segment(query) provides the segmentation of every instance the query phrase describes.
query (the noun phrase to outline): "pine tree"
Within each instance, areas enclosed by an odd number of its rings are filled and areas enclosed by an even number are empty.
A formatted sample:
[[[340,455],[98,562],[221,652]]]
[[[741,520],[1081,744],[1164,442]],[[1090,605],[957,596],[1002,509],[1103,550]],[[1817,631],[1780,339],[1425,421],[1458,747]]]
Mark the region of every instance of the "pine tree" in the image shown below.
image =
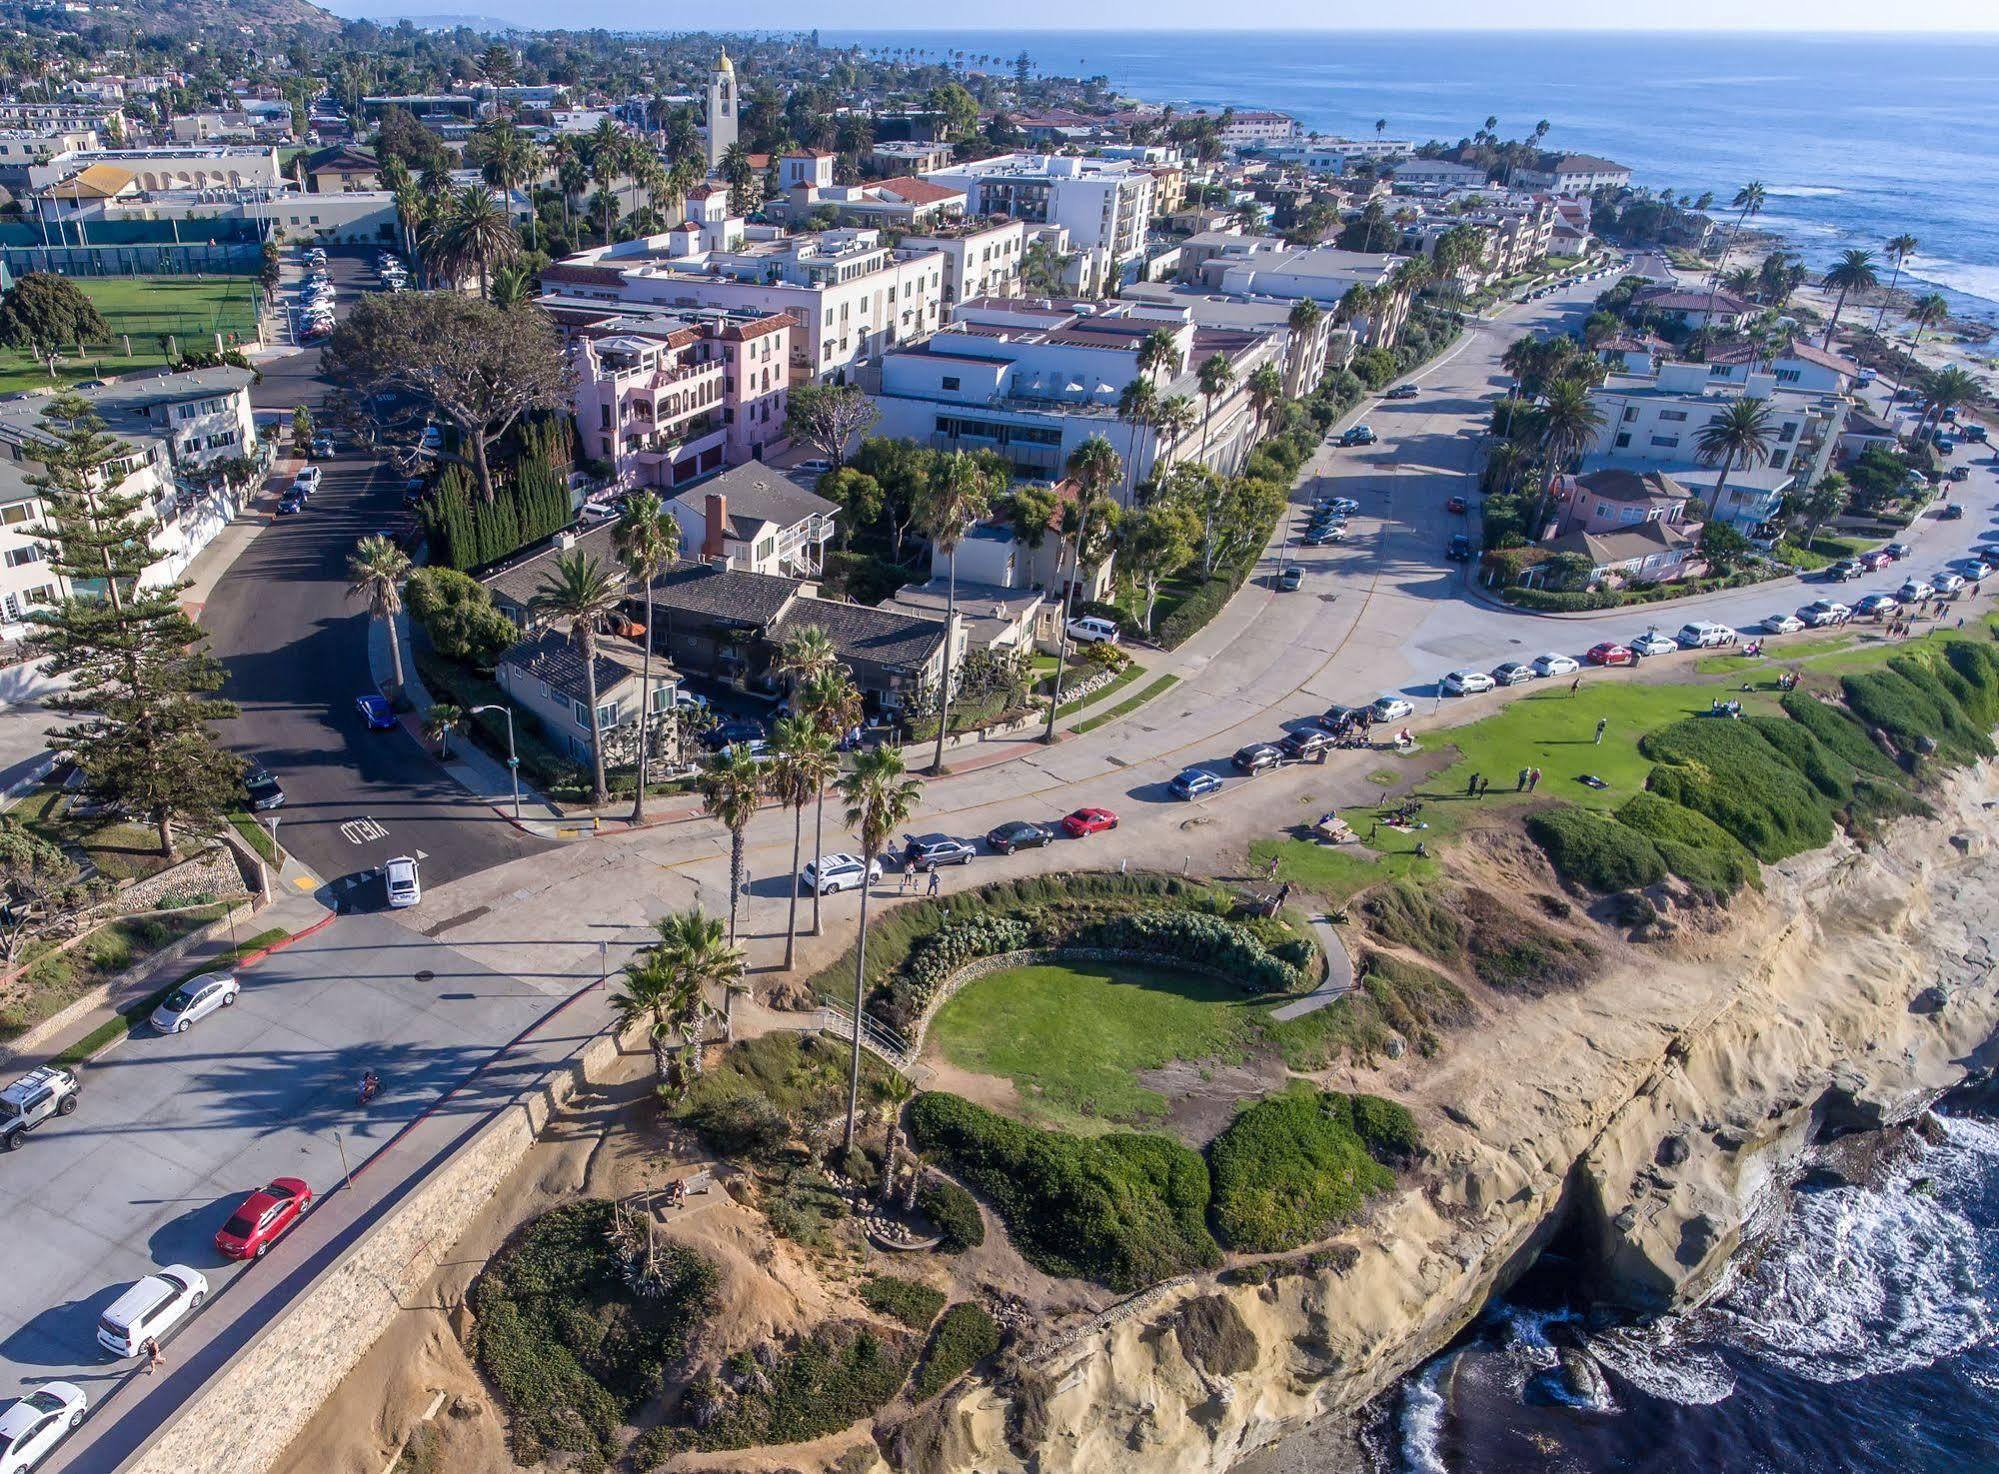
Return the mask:
[[[41,494],[48,520],[26,531],[49,546],[51,567],[71,589],[53,608],[34,612],[33,648],[49,657],[48,674],[68,678],[68,687],[47,698],[49,708],[77,720],[49,734],[49,748],[78,764],[91,796],[140,816],[156,830],[162,855],[171,856],[175,821],[210,822],[241,797],[242,763],[218,747],[207,724],[237,715],[235,704],[215,697],[225,674],[206,649],[205,635],[177,603],[182,585],[140,587],[140,578],[155,558],[148,540],[153,522],[143,496],[119,489],[125,478],[117,467],[135,454],[133,447],[110,438],[86,400],[66,394],[50,402],[42,418],[44,472],[28,478]]]

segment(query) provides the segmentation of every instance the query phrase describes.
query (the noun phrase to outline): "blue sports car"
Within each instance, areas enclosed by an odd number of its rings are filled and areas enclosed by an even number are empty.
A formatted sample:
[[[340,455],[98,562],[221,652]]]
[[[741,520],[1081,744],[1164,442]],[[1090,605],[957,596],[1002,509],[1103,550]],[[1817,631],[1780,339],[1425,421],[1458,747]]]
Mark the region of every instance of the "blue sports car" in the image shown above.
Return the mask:
[[[357,697],[356,707],[371,730],[391,730],[397,725],[395,714],[389,700],[381,695],[371,694]]]

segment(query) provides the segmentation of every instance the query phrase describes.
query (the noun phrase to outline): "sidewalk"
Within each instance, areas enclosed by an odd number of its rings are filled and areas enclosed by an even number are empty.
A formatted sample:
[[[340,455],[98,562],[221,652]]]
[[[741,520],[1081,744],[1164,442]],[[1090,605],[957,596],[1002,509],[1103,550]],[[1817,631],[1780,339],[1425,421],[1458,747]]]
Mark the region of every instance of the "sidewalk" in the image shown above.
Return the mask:
[[[272,514],[258,506],[282,485],[288,484],[302,462],[294,456],[280,455],[258,486],[246,493],[242,508],[191,561],[181,577],[188,586],[181,594],[181,604],[191,617],[198,619],[216,586],[269,522]]]

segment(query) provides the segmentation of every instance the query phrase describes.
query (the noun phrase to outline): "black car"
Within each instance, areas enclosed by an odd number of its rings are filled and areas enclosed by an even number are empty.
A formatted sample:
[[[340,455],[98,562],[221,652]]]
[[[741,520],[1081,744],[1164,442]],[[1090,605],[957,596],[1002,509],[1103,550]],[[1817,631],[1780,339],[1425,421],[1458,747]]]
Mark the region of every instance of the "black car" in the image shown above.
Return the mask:
[[[765,740],[767,733],[762,721],[752,718],[743,717],[724,720],[700,734],[701,745],[712,751],[719,751],[737,744]]]
[[[1304,759],[1332,746],[1335,740],[1332,734],[1315,727],[1303,727],[1286,733],[1278,744],[1283,753],[1293,758]]]
[[[1962,504],[1951,503],[1946,505],[1939,511],[1938,516],[1940,520],[1961,520],[1965,514]]]
[[[285,801],[283,790],[275,778],[264,768],[257,766],[249,769],[245,774],[244,783],[252,810],[261,812],[281,807]]]
[[[1050,843],[1054,835],[1050,829],[1030,821],[1010,821],[994,828],[985,837],[988,847],[1000,854],[1011,854],[1017,850],[1042,847]]]
[[[1368,709],[1335,704],[1320,715],[1319,724],[1330,731],[1343,732],[1357,725],[1364,727],[1372,721],[1372,714]]]
[[[929,834],[910,838],[905,845],[903,861],[906,868],[917,871],[930,871],[945,865],[962,865],[970,863],[975,853],[972,844],[941,834]]]
[[[1337,443],[1345,447],[1371,445],[1377,442],[1377,434],[1367,425],[1357,425],[1342,433]]]
[[[1854,560],[1841,559],[1827,566],[1823,575],[1827,581],[1844,582],[1860,578],[1864,572]]]
[[[1472,556],[1472,547],[1467,535],[1461,533],[1452,535],[1447,545],[1446,554],[1447,558],[1453,561],[1468,562]]]
[[[1239,770],[1252,775],[1274,766],[1280,761],[1281,754],[1277,748],[1267,743],[1254,743],[1240,749],[1232,755],[1232,763]]]

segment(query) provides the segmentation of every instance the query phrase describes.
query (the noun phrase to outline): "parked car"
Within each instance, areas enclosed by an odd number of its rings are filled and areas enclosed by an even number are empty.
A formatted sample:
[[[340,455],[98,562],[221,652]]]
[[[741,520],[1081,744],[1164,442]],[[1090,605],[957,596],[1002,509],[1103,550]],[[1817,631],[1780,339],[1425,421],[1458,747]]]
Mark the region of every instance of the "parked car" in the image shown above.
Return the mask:
[[[997,826],[986,835],[986,843],[995,853],[1010,854],[1023,849],[1043,847],[1052,842],[1053,832],[1049,828],[1031,821],[1010,821]]]
[[[1337,443],[1343,447],[1363,446],[1376,443],[1378,437],[1371,427],[1365,424],[1359,424],[1348,429],[1339,436]]]
[[[1115,621],[1099,616],[1085,616],[1068,621],[1064,629],[1070,640],[1085,644],[1104,643],[1117,644],[1121,638],[1119,629]]]
[[[1962,505],[1957,503],[1950,503],[1942,507],[1938,513],[1939,520],[1961,520],[1964,515],[1964,509]]]
[[[383,866],[388,904],[392,909],[403,909],[419,904],[421,896],[418,862],[411,856],[398,856],[387,860]]]
[[[1734,638],[1734,632],[1724,626],[1706,621],[1693,621],[1683,626],[1675,637],[1682,649],[1711,648],[1726,645]]]
[[[200,975],[178,986],[154,1010],[150,1018],[152,1029],[163,1034],[182,1033],[207,1015],[234,1004],[240,992],[240,985],[231,973],[215,972]]]
[[[1903,583],[1896,592],[1896,598],[1903,604],[1916,604],[1934,597],[1936,590],[1929,582],[1916,578],[1910,578]]]
[[[1670,653],[1679,649],[1678,642],[1653,627],[1629,641],[1629,647],[1636,656],[1644,657]]]
[[[1573,657],[1553,652],[1546,652],[1533,658],[1532,663],[1538,674],[1544,677],[1552,677],[1572,674],[1580,670],[1580,663]]]
[[[1768,616],[1761,622],[1761,629],[1767,634],[1779,635],[1797,632],[1805,627],[1802,620],[1795,615],[1779,611]]]
[[[24,1474],[44,1460],[83,1420],[88,1399],[82,1389],[68,1382],[56,1381],[42,1384],[18,1399],[0,1415],[0,1474]]]
[[[1247,745],[1237,750],[1232,756],[1231,763],[1240,771],[1252,776],[1277,764],[1281,757],[1279,749],[1272,744],[1259,742]]]
[[[331,459],[336,453],[336,447],[331,435],[321,434],[315,436],[310,443],[309,453],[313,459]]]
[[[285,795],[277,780],[262,766],[252,766],[245,772],[244,785],[252,811],[263,812],[283,807]]]
[[[0,1150],[13,1151],[21,1145],[27,1133],[51,1118],[69,1115],[76,1109],[80,1098],[80,1084],[72,1071],[55,1066],[43,1066],[29,1071],[0,1091]]]
[[[1119,817],[1112,811],[1098,807],[1085,807],[1073,811],[1061,820],[1062,828],[1072,837],[1083,837],[1091,834],[1117,829]]]
[[[1385,722],[1403,719],[1413,714],[1414,707],[1407,699],[1391,694],[1384,694],[1376,699],[1369,709],[1374,721]]]
[[[738,744],[766,740],[767,734],[764,725],[760,720],[750,717],[733,717],[720,722],[701,733],[699,739],[703,747],[712,752],[718,752]]]
[[[386,697],[378,694],[368,694],[357,697],[355,705],[369,730],[393,730],[397,724],[393,706]]]
[[[810,458],[796,463],[785,470],[784,474],[791,478],[809,484],[816,483],[817,479],[831,472],[834,468],[833,463],[826,458]]]
[[[1834,625],[1850,615],[1851,611],[1847,605],[1831,600],[1819,600],[1798,609],[1797,617],[1805,627],[1816,628]]]
[[[1351,497],[1341,496],[1334,496],[1315,500],[1314,508],[1344,516],[1356,514],[1361,510],[1359,502]]]
[[[186,1265],[170,1265],[142,1279],[128,1289],[100,1314],[96,1334],[97,1342],[116,1357],[129,1358],[139,1356],[146,1341],[161,1341],[205,1302],[209,1286],[204,1276]]]
[[[434,452],[442,449],[444,441],[444,432],[441,426],[433,423],[425,425],[418,442],[422,448]]]
[[[1966,579],[1964,575],[1950,569],[1942,569],[1928,577],[1927,581],[1938,595],[1954,595],[1965,587]]]
[[[308,495],[317,490],[322,478],[322,470],[317,465],[308,465],[299,471],[294,478],[294,487],[304,489]]]
[[[1303,569],[1298,564],[1289,564],[1281,570],[1276,579],[1276,587],[1281,591],[1295,591],[1302,586]]]
[[[1826,581],[1842,583],[1856,580],[1863,576],[1863,571],[1857,561],[1849,559],[1841,559],[1827,566],[1823,571],[1823,576]]]
[[[1469,537],[1465,534],[1459,533],[1451,535],[1446,548],[1446,556],[1450,561],[1469,562],[1474,554]]]
[[[1286,756],[1296,759],[1306,759],[1331,746],[1335,740],[1331,734],[1316,727],[1306,726],[1288,731],[1279,741],[1277,745]]]
[[[1898,541],[1887,544],[1881,551],[1885,552],[1891,560],[1899,561],[1907,558],[1912,555],[1913,549],[1911,545],[1905,542]]]
[[[1980,444],[1988,443],[1989,436],[1987,428],[1983,424],[1971,423],[1965,423],[1960,426],[1959,433],[1960,437],[1967,441]]]
[[[1370,708],[1358,708],[1335,703],[1325,710],[1318,719],[1320,725],[1331,730],[1338,730],[1358,722],[1365,722],[1373,720]]]
[[[1506,687],[1524,683],[1535,678],[1539,674],[1532,665],[1518,661],[1507,661],[1494,668],[1491,675],[1496,685]]]
[[[1462,695],[1479,694],[1494,689],[1497,683],[1494,677],[1484,672],[1471,669],[1460,669],[1448,673],[1439,684],[1447,694]]]
[[[1463,515],[1469,513],[1469,504],[1465,497],[1458,495],[1453,495],[1446,500],[1446,512],[1455,515]]]
[[[294,515],[302,512],[306,504],[306,493],[294,487],[287,490],[281,497],[276,509],[278,515]]]
[[[1200,768],[1189,768],[1180,772],[1169,782],[1169,789],[1177,797],[1184,800],[1191,800],[1218,791],[1224,786],[1221,777],[1207,770]]]
[[[1343,544],[1348,540],[1348,533],[1344,524],[1334,524],[1327,527],[1309,530],[1301,540],[1301,544],[1306,547],[1319,547]]]
[[[308,1183],[296,1177],[278,1177],[247,1197],[216,1234],[216,1249],[226,1257],[237,1259],[261,1259],[278,1239],[295,1227],[311,1207],[313,1196]]]
[[[816,890],[821,896],[860,887],[864,880],[869,883],[879,882],[883,873],[879,860],[865,864],[860,857],[842,852],[822,856],[819,863],[809,860],[801,867],[798,876],[800,887],[808,894]]]
[[[1876,572],[1886,567],[1895,560],[1883,549],[1875,549],[1861,554],[1858,560],[1858,565],[1863,572]]]
[[[910,838],[905,845],[903,860],[905,867],[917,871],[931,871],[946,865],[966,865],[974,858],[975,850],[971,844],[943,834],[929,834]]]
[[[1951,568],[1957,571],[1967,580],[1982,581],[1993,573],[1993,564],[1978,556],[1969,556],[1952,562]]]
[[[1611,641],[1603,641],[1593,646],[1586,652],[1585,659],[1589,664],[1604,667],[1631,666],[1638,664],[1638,654],[1628,647]]]
[[[1403,384],[1390,389],[1383,397],[1389,400],[1406,400],[1418,397],[1420,393],[1419,387],[1414,384]]]
[[[1862,598],[1854,606],[1855,617],[1879,619],[1896,612],[1900,606],[1896,598],[1886,594],[1872,594]]]

